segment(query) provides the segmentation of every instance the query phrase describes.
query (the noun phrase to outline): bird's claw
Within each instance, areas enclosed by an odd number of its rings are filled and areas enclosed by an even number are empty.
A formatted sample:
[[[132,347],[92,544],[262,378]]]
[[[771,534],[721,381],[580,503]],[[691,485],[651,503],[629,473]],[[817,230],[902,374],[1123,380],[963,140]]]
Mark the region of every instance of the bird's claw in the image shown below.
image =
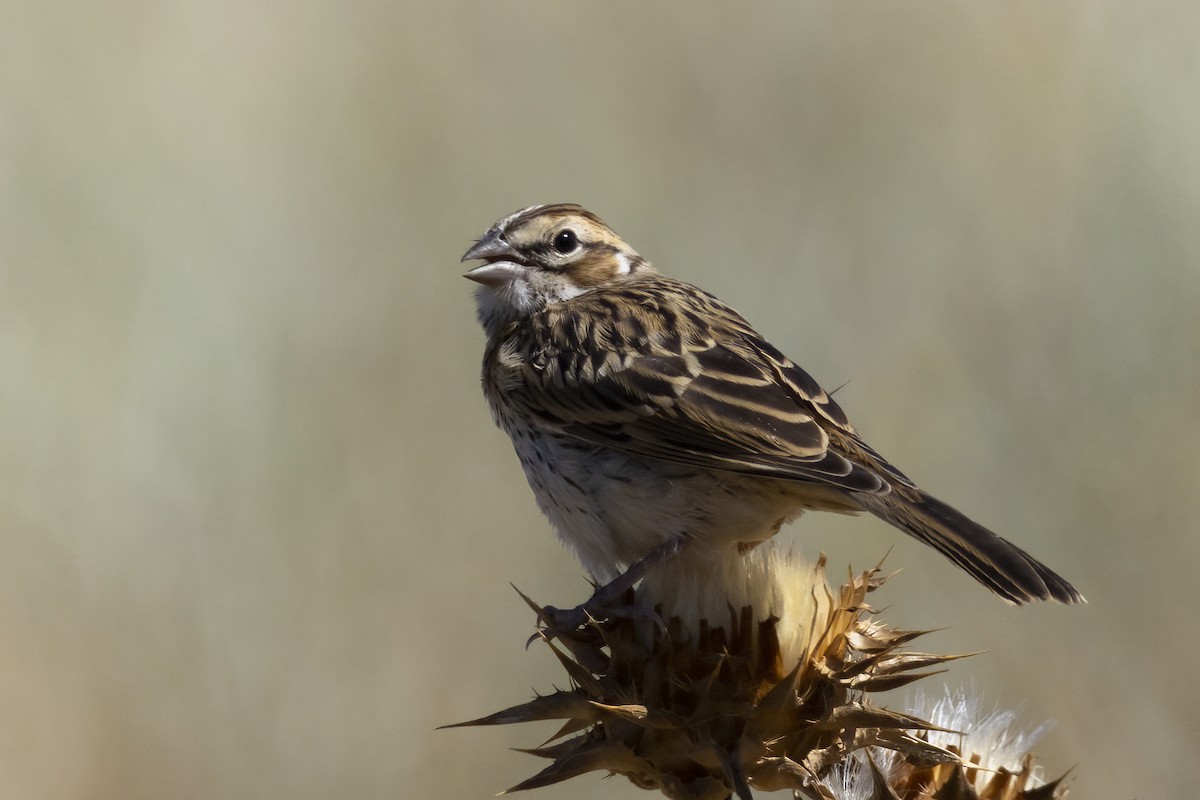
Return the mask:
[[[674,539],[657,547],[614,579],[595,589],[591,597],[582,604],[570,609],[562,609],[552,606],[538,606],[527,597],[522,596],[538,615],[540,628],[527,642],[527,646],[537,638],[554,639],[576,634],[584,627],[604,620],[619,619],[638,620],[648,618],[658,629],[665,629],[664,623],[657,613],[638,607],[632,596],[633,587],[652,569],[677,554],[683,546],[683,539]]]
[[[561,635],[574,632],[588,623],[598,618],[590,612],[591,600],[572,609],[561,609],[554,606],[546,606],[542,608],[540,616],[542,622],[548,630]]]

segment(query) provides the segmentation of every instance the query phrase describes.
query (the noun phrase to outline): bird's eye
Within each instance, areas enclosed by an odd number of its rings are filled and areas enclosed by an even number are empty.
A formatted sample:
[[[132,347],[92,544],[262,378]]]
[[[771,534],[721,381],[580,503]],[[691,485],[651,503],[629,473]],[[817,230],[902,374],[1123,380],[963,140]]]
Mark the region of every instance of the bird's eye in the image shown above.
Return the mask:
[[[564,255],[571,253],[578,247],[578,238],[574,231],[570,229],[565,229],[556,234],[553,240],[553,247],[559,254]]]

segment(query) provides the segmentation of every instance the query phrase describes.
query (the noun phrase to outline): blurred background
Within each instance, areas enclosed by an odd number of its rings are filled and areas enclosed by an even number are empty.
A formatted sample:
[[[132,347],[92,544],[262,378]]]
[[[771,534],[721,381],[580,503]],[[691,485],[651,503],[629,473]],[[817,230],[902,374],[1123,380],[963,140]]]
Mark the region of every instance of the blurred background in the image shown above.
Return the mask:
[[[938,556],[875,520],[811,516],[782,534],[809,554],[828,553],[832,578],[879,561],[902,571],[879,597],[894,625],[945,629],[923,641],[927,650],[991,652],[953,665],[945,679],[1051,728],[1036,749],[1052,776],[1074,767],[1072,797],[1190,797],[1200,705],[1195,685],[1200,407],[1200,6],[1186,2],[939,4],[765,2],[702,8],[691,2],[334,3],[328,0],[6,3],[0,46],[0,798],[490,797],[544,765],[507,748],[538,745],[556,726],[437,731],[435,726],[480,716],[566,682],[547,650],[523,647],[533,619],[508,582],[546,603],[575,604],[589,587],[537,511],[506,437],[493,427],[477,386],[482,340],[459,256],[496,218],[529,203],[576,201],[597,212],[658,267],[721,295],[837,395],[868,440],[923,485],[1036,553],[1090,597],[1086,607],[1007,608]],[[590,776],[537,792],[544,799],[648,796],[621,780]]]

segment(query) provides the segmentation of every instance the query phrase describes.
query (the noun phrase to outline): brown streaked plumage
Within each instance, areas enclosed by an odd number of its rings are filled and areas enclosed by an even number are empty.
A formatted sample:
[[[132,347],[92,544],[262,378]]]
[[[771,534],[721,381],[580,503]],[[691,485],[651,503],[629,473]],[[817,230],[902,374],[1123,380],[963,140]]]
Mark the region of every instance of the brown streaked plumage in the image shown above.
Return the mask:
[[[463,257],[485,261],[466,275],[479,283],[479,316],[488,336],[483,375],[484,391],[498,423],[511,437],[541,509],[598,581],[611,580],[652,551],[674,542],[691,555],[719,555],[762,542],[806,509],[872,513],[932,546],[1002,598],[1016,605],[1041,598],[1075,603],[1084,599],[1070,584],[1028,554],[920,489],[861,440],[838,405],[813,379],[770,344],[728,305],[694,286],[660,275],[595,215],[573,204],[525,208],[497,222]]]

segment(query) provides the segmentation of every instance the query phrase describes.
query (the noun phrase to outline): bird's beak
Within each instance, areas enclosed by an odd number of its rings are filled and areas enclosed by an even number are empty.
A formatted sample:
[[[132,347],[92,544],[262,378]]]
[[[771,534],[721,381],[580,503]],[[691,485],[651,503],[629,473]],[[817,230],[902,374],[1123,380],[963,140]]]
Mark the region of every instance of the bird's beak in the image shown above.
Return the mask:
[[[461,261],[484,259],[486,263],[465,273],[464,277],[489,287],[495,288],[511,282],[524,273],[526,268],[515,250],[495,232],[489,232],[467,251]]]
[[[462,255],[462,262],[479,259],[494,260],[514,256],[515,253],[509,244],[501,238],[497,231],[493,230],[487,233]]]

